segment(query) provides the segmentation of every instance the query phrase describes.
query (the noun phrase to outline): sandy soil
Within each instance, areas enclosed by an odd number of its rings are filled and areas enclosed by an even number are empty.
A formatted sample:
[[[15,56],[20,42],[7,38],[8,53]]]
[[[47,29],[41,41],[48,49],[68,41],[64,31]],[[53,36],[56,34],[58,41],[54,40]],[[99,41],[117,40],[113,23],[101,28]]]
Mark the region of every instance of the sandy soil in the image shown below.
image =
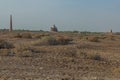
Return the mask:
[[[71,37],[74,39],[73,44],[63,45],[58,45],[50,46],[52,45],[44,46],[32,46],[33,51],[32,55],[28,56],[19,56],[15,54],[10,55],[12,54],[2,55],[5,53],[1,51],[4,49],[0,49],[1,50],[0,55],[0,80],[120,80],[120,38],[116,37],[115,40],[101,39],[100,38],[100,42],[92,42],[80,39],[79,40],[79,36],[77,36],[78,38],[77,40],[76,37]],[[0,36],[0,38],[6,39],[8,41],[14,44],[18,44],[22,42],[26,43],[30,43],[37,39],[27,39],[15,38],[5,37],[9,34],[5,34],[5,35]],[[100,58],[101,59],[96,60],[91,56],[95,56],[92,54],[99,54]],[[10,51],[13,51],[15,49],[10,49]]]

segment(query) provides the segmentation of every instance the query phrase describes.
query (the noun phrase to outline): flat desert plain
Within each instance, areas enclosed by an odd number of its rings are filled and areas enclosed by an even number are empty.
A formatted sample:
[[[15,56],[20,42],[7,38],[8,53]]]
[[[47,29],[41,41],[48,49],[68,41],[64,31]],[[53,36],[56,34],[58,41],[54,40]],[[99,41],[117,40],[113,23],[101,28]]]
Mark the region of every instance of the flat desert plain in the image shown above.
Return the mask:
[[[16,32],[12,31],[14,32],[0,32],[0,80],[120,80],[120,35],[115,33],[111,34],[107,33],[96,33],[90,32],[92,33],[83,32],[79,33],[75,32],[32,32],[28,31]]]

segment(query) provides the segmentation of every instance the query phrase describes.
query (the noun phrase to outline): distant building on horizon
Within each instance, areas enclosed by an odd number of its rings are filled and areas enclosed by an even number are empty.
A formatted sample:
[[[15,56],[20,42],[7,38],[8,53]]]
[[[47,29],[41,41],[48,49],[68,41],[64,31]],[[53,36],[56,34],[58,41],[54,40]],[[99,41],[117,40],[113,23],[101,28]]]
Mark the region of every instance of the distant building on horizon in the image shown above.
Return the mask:
[[[113,35],[114,34],[112,29],[111,29],[107,32],[105,33],[108,35]]]
[[[111,28],[110,33],[112,33],[112,29]]]
[[[111,36],[113,33],[112,28],[109,33]]]
[[[51,28],[50,26],[50,31],[53,32],[58,32],[58,30],[56,26],[55,27],[55,23]]]

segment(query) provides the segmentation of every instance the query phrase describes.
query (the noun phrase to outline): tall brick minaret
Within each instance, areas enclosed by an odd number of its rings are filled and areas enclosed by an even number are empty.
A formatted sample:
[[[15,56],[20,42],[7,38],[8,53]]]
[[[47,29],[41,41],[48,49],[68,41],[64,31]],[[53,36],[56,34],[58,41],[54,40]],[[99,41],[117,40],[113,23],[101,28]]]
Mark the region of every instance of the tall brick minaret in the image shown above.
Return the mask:
[[[12,15],[10,15],[10,27],[9,31],[11,32],[13,30],[12,27]]]

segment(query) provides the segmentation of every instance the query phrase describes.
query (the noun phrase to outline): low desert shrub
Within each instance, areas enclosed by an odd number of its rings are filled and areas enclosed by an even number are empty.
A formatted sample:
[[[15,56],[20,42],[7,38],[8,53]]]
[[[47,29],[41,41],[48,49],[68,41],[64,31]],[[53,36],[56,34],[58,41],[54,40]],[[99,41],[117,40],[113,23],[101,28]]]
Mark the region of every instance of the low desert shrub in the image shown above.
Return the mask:
[[[39,46],[42,45],[65,45],[71,43],[69,42],[73,40],[69,38],[59,37],[55,38],[57,37],[48,36],[44,36],[46,37],[42,37],[42,38],[38,40],[33,42],[33,45]]]
[[[115,36],[109,35],[108,35],[106,39],[109,40],[115,40]]]
[[[15,52],[16,56],[25,57],[29,57],[33,56],[33,51],[31,47],[30,46],[30,45],[22,43],[18,44],[15,44],[14,54]]]
[[[92,54],[94,55],[90,55],[90,59],[97,60],[99,61],[103,59],[102,58],[99,54]]]
[[[95,42],[99,42],[99,37],[93,36],[91,36],[87,38],[89,40],[87,41]]]
[[[21,34],[20,33],[16,33],[15,35],[14,33],[14,38],[22,38]]]
[[[106,39],[108,37],[104,35],[101,36],[99,36],[99,39]]]
[[[57,43],[56,39],[54,37],[50,36],[45,36],[47,37],[43,37],[41,40],[41,42],[45,45],[56,45]]]
[[[14,45],[11,43],[4,40],[0,40],[0,49],[7,49],[14,48]]]
[[[120,32],[116,32],[115,35],[120,35]]]
[[[60,80],[71,80],[68,78],[63,78]]]
[[[31,37],[33,38],[37,38],[41,39],[42,37],[42,35],[38,34],[36,34]]]
[[[22,53],[17,54],[17,56],[24,57],[33,57],[33,53],[29,50],[25,50],[27,51],[23,51]]]
[[[70,43],[72,40],[73,39],[66,37],[60,36],[56,38],[57,44],[65,45]]]
[[[23,38],[31,39],[32,37],[33,36],[29,33],[22,33],[21,36]]]
[[[80,52],[78,55],[78,57],[85,58],[87,58],[87,53],[85,52]]]
[[[41,39],[42,37],[49,36],[48,34],[41,34],[37,33],[39,34],[35,34],[31,37],[36,38],[37,38]]]
[[[86,59],[98,60],[99,61],[103,60],[103,59],[100,55],[96,53],[95,55],[95,53],[91,54],[86,52],[79,52],[79,54],[77,54],[79,58],[80,57]]]
[[[10,51],[9,49],[0,49],[0,56],[7,56]]]
[[[113,73],[116,74],[120,74],[120,66],[113,68]]]

